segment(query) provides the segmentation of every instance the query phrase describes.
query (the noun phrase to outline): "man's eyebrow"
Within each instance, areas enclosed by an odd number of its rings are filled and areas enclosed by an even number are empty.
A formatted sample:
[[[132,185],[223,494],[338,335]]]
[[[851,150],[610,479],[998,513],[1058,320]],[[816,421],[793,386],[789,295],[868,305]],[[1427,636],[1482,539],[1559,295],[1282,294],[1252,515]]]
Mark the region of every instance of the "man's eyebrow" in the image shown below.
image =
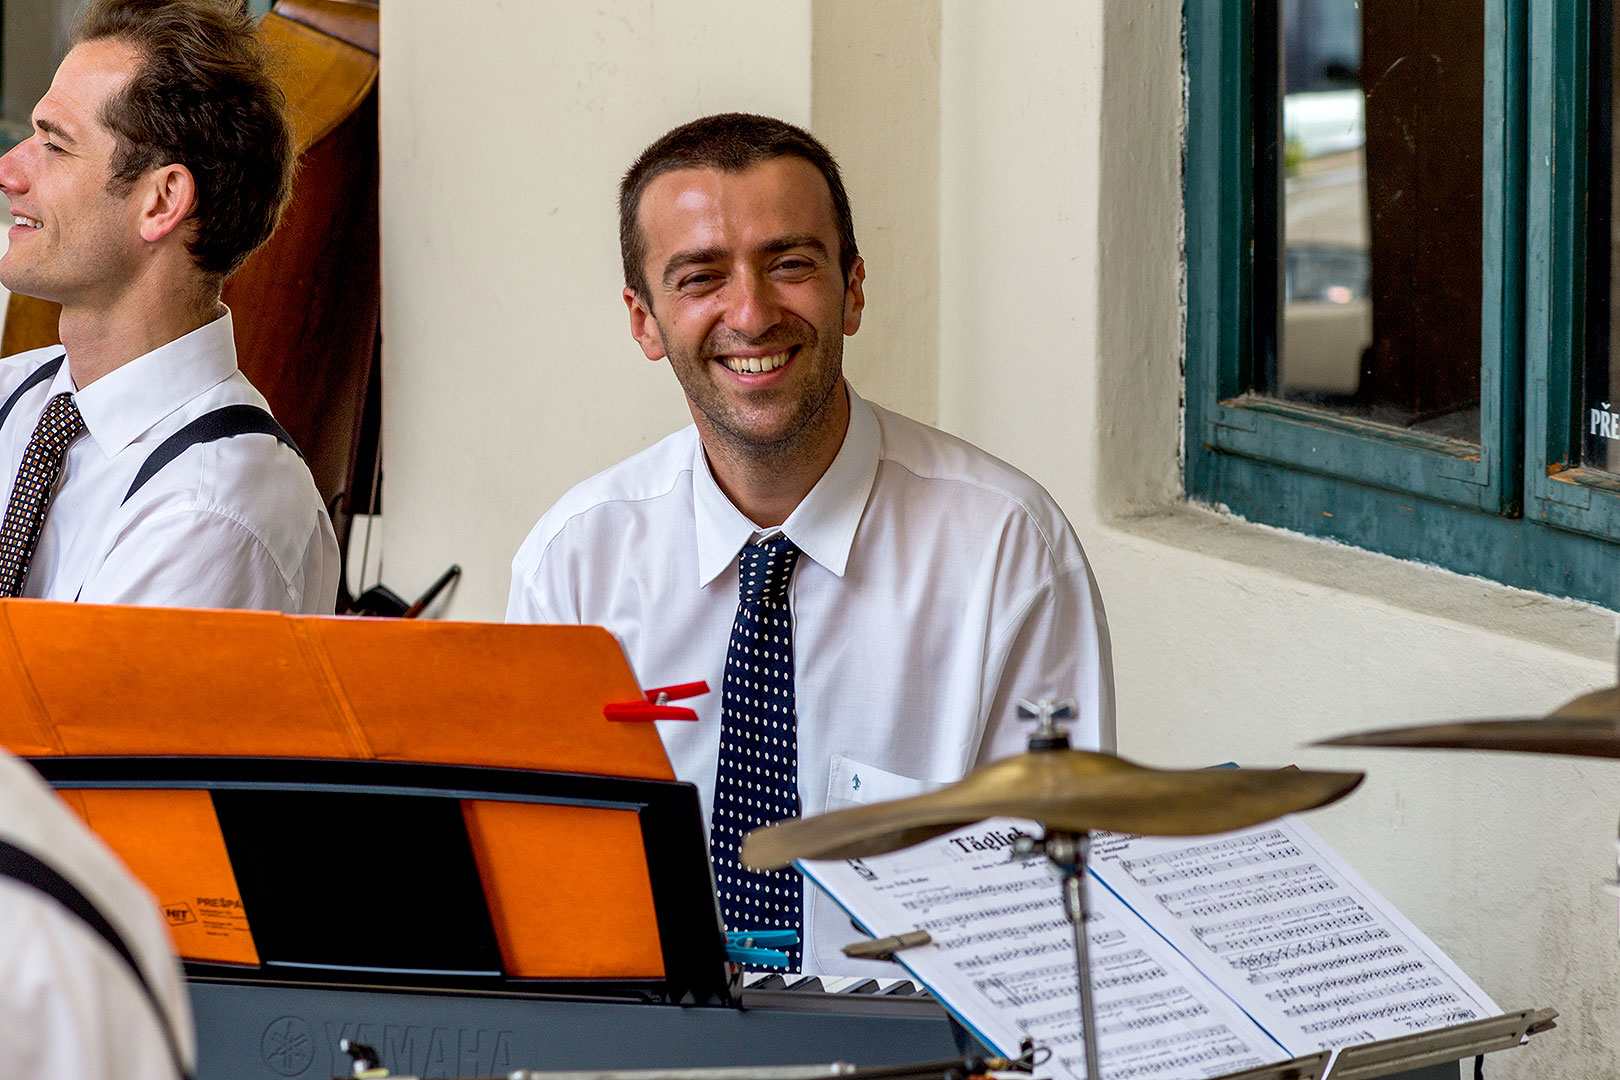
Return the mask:
[[[760,249],[767,254],[777,254],[794,249],[807,248],[823,258],[827,257],[828,250],[824,242],[813,234],[784,236],[769,242]]]
[[[663,284],[668,285],[672,278],[686,267],[719,261],[727,254],[726,248],[711,247],[678,252],[672,255],[666,263],[662,276]]]
[[[76,146],[76,141],[68,132],[55,122],[47,118],[39,118],[34,121],[35,126],[49,135],[58,142]]]
[[[678,252],[667,261],[661,279],[666,285],[682,270],[688,267],[724,260],[729,251],[721,246]],[[763,254],[772,255],[796,249],[808,249],[823,258],[828,257],[828,250],[824,242],[812,234],[800,234],[780,237],[767,242],[759,249]]]

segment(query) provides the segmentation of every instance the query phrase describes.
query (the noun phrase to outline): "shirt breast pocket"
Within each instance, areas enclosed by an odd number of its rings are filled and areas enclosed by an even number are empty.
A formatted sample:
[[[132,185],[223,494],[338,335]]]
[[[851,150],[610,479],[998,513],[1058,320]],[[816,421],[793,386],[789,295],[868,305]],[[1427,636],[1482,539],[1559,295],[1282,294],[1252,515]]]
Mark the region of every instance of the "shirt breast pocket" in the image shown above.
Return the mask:
[[[831,760],[826,807],[828,811],[860,805],[890,801],[926,793],[944,786],[945,782],[919,779],[906,776],[835,754]]]
[[[807,888],[807,923],[810,938],[807,954],[813,958],[815,969],[822,973],[874,977],[905,977],[906,973],[896,964],[846,958],[841,951],[843,946],[864,938],[838,905],[812,885]],[[831,759],[826,808],[829,812],[854,806],[883,802],[923,794],[940,788],[948,782],[913,778],[835,754]]]

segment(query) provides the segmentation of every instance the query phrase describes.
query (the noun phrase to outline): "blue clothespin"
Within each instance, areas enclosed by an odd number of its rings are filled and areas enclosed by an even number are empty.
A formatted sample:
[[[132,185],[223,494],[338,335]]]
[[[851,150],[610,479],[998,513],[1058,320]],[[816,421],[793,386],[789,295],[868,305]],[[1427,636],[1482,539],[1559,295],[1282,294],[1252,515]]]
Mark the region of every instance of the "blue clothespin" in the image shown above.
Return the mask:
[[[800,939],[797,930],[761,930],[757,931],[738,931],[726,933],[726,957],[728,961],[747,966],[788,967],[790,962],[788,954],[781,950],[799,943]]]

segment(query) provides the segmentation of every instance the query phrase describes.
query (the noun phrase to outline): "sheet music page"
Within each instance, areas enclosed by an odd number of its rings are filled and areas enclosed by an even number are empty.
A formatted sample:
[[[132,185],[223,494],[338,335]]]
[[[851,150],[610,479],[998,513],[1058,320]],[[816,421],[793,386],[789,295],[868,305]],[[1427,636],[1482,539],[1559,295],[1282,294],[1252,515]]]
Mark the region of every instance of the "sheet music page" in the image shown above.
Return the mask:
[[[1206,837],[1158,838],[1096,833],[1090,858],[1093,873],[1235,999],[1263,1027],[1296,1055],[1446,1026],[1501,1013],[1482,990],[1298,818],[1291,816],[1250,829]]]
[[[925,928],[934,941],[895,956],[967,1026],[1000,1053],[1015,1058],[1023,1035],[1051,1049],[1054,1056],[1036,1073],[1076,1079],[1084,1075],[1073,936],[1062,907],[1060,884],[1043,857],[1014,863],[1009,856],[1012,838],[1021,831],[1039,831],[1029,823],[996,818],[896,853],[861,860],[803,862],[800,868],[877,937]],[[1113,895],[1092,880],[1087,891],[1095,913],[1089,927],[1103,1071],[1108,1080],[1205,1078],[1285,1059],[1290,1056]]]

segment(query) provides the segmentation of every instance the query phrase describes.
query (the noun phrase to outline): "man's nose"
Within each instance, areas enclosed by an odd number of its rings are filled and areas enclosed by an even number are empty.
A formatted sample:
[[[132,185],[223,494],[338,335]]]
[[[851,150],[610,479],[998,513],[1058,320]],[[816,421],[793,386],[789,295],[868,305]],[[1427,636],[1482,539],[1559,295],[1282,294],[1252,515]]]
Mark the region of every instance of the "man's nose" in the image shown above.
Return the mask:
[[[33,140],[29,139],[17,144],[0,159],[0,190],[8,199],[25,192],[28,188],[24,165],[27,146]]]
[[[763,276],[752,274],[740,274],[731,280],[725,322],[728,328],[747,339],[758,339],[781,322],[781,306],[770,283]]]

